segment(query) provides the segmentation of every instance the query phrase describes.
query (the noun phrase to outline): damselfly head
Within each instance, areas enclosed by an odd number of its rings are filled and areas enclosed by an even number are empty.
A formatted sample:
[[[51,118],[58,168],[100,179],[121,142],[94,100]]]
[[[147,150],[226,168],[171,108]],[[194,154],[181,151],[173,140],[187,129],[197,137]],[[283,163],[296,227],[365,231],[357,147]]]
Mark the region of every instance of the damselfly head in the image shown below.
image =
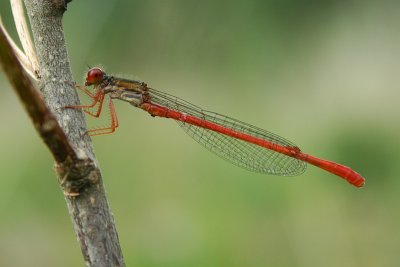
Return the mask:
[[[95,67],[93,68],[91,68],[87,73],[85,85],[87,86],[99,84],[104,78],[105,74],[105,72],[99,68]]]

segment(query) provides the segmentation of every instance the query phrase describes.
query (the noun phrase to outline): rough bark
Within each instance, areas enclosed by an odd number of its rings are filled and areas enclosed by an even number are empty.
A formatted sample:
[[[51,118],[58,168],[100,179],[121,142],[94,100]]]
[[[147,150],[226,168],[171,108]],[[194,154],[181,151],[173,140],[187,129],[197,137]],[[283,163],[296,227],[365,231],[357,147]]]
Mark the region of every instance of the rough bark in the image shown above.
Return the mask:
[[[55,158],[55,166],[59,181],[64,193],[67,205],[81,249],[85,262],[87,266],[125,266],[113,218],[107,200],[99,167],[94,155],[90,138],[85,134],[86,128],[83,114],[80,110],[64,109],[63,106],[79,104],[79,100],[75,89],[68,58],[62,26],[62,16],[66,9],[67,2],[60,0],[25,0],[40,66],[40,77],[39,86],[41,94],[36,90],[27,76],[26,76],[1,31],[0,30],[1,60],[5,71],[31,118],[37,130]]]

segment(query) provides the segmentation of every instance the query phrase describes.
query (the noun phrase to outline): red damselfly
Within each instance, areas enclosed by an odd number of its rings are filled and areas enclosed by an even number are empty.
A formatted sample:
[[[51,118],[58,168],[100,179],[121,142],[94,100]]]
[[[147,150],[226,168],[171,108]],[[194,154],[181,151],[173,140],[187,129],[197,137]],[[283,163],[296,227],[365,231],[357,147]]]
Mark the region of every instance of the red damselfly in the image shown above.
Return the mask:
[[[293,176],[303,173],[308,163],[323,169],[344,179],[358,187],[363,186],[365,181],[362,176],[348,167],[303,153],[296,145],[281,137],[265,130],[220,114],[204,110],[184,100],[164,92],[148,87],[146,83],[139,81],[120,78],[108,75],[99,68],[91,68],[87,73],[85,86],[93,86],[95,91],[90,91],[84,87],[76,86],[94,101],[89,105],[67,106],[67,108],[81,108],[88,114],[95,117],[99,117],[106,97],[111,116],[111,125],[107,127],[89,130],[88,134],[92,136],[113,133],[118,126],[118,121],[112,99],[118,99],[126,102],[147,112],[154,117],[170,118],[176,120],[181,127],[194,139],[209,150],[221,157],[243,168],[256,172],[285,176]],[[91,108],[98,109],[92,113]]]

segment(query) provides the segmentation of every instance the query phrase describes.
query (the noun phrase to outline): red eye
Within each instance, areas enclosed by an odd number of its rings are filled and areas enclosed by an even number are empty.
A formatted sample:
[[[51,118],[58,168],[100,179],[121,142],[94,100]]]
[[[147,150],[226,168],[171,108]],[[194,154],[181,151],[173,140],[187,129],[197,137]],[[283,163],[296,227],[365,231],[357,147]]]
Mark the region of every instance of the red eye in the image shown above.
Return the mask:
[[[104,72],[99,68],[93,68],[89,70],[87,74],[86,81],[85,85],[87,86],[100,83],[103,80],[104,76]]]

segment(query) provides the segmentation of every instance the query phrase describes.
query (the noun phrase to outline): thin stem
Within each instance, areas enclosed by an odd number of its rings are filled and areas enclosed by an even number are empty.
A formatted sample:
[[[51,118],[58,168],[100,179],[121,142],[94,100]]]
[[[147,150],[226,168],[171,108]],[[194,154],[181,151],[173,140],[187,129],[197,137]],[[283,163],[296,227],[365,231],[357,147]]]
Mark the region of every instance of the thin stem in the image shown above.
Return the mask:
[[[68,105],[78,105],[79,100],[75,90],[69,63],[62,26],[62,17],[66,7],[66,1],[40,0],[26,0],[25,2],[29,17],[39,62],[41,77],[39,85],[41,96],[26,76],[3,31],[0,28],[0,59],[5,71],[17,93],[20,97],[36,128],[49,148],[55,159],[56,170],[65,198],[86,265],[91,266],[125,266],[113,217],[106,197],[98,164],[93,152],[90,138],[85,134],[86,128],[83,113],[79,110],[61,108]]]

